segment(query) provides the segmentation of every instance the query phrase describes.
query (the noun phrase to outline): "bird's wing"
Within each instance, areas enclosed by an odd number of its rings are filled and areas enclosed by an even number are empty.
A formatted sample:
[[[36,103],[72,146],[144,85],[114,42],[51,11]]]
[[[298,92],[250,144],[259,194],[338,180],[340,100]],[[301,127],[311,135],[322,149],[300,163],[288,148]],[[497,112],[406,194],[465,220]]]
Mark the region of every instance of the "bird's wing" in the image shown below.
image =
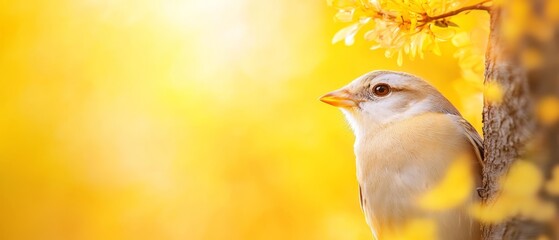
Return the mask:
[[[484,164],[483,160],[484,158],[484,154],[483,141],[481,137],[472,125],[464,119],[460,117],[459,122],[464,129],[467,137],[472,145],[476,154],[478,162],[483,169]]]
[[[362,188],[360,184],[359,185],[359,195],[360,205],[363,212],[364,210],[364,201],[362,192]]]
[[[359,189],[359,195],[360,205],[362,210],[365,215],[366,220],[368,225],[369,225],[371,230],[374,237],[374,239],[378,239],[378,235],[377,231],[378,227],[377,226],[376,221],[369,211],[365,208],[366,200],[364,197],[363,192],[363,188],[362,190],[361,184],[358,185]]]
[[[450,114],[463,129],[465,134],[472,146],[478,161],[479,165],[483,168],[484,164],[483,160],[484,158],[484,154],[483,141],[481,137],[472,125],[462,117],[458,115]]]

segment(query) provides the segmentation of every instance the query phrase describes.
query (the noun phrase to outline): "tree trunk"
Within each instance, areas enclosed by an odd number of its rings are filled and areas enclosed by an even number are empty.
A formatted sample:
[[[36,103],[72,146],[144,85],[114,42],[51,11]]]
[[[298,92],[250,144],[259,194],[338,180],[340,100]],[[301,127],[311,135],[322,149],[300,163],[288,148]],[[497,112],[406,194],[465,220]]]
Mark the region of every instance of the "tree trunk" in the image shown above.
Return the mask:
[[[545,177],[549,180],[551,169],[559,163],[559,123],[541,124],[534,111],[542,98],[549,96],[559,97],[559,29],[557,23],[545,18],[545,10],[553,0],[521,0],[517,1],[503,1],[503,5],[491,10],[491,32],[486,57],[486,66],[485,85],[499,85],[503,91],[502,101],[496,102],[485,100],[483,109],[485,160],[482,195],[484,202],[489,203],[499,194],[499,178],[507,172],[513,162],[520,158],[536,163],[541,169]],[[483,239],[488,240],[513,239],[537,239],[544,234],[550,239],[558,239],[559,235],[553,232],[555,228],[548,222],[539,222],[526,219],[519,216],[498,224],[482,226]],[[519,2],[525,3],[526,19],[515,19],[512,7]],[[543,27],[538,24],[519,24],[519,22],[537,19],[549,23]],[[518,36],[509,36],[510,29],[515,29],[521,32]],[[536,56],[535,60],[530,60],[525,57],[527,52]],[[552,199],[542,191],[541,195],[547,199]]]

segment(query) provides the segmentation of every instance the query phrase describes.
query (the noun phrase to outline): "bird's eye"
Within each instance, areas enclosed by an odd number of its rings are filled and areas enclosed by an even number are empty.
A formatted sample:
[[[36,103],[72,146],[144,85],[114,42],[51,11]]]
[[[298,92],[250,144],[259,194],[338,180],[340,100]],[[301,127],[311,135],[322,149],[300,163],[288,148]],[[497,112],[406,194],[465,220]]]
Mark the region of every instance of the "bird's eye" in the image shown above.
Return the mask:
[[[390,87],[388,84],[380,83],[382,84],[378,84],[373,87],[373,91],[374,95],[381,97],[388,95],[391,91]]]

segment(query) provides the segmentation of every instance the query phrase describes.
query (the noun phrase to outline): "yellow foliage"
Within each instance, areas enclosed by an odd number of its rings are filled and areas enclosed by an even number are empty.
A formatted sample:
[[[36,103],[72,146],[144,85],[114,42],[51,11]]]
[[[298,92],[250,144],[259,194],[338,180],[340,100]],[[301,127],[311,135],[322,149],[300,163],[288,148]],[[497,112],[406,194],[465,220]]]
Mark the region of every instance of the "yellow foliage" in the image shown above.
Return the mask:
[[[511,0],[507,2],[507,14],[503,16],[502,23],[502,31],[504,38],[503,40],[509,42],[506,44],[517,44],[523,34],[528,35],[535,38],[539,41],[544,42],[548,41],[552,39],[557,19],[557,12],[559,12],[559,5],[554,1],[545,2],[548,5],[543,8],[544,14],[534,14],[534,12],[529,10],[532,7],[529,0]],[[532,67],[530,59],[527,67]]]
[[[537,116],[540,122],[544,124],[545,125],[551,125],[555,123],[559,120],[559,99],[553,96],[549,96],[542,99],[537,103],[536,110]]]
[[[462,204],[472,196],[474,185],[474,180],[472,174],[471,167],[472,160],[468,154],[461,154],[450,166],[445,176],[438,185],[420,198],[418,202],[421,207],[428,210],[434,210],[438,211],[445,210],[456,207]]]
[[[428,51],[440,56],[441,51],[438,43],[450,40],[458,33],[466,32],[451,20],[457,14],[463,11],[459,7],[465,5],[462,0],[421,0],[415,1],[387,0],[365,1],[344,1],[344,4],[335,4],[330,0],[328,4],[337,6],[338,10],[335,18],[342,22],[350,22],[354,14],[358,16],[356,22],[357,30],[349,32],[345,27],[334,36],[333,43],[346,39],[345,44],[352,46],[356,32],[371,21],[375,26],[364,34],[366,40],[375,42],[371,49],[385,48],[385,56],[389,58],[398,53],[397,63],[401,66],[403,62],[403,54],[407,54],[411,60],[415,59],[416,55],[423,59],[424,53]],[[451,10],[457,10],[455,15],[443,16]],[[478,2],[478,8],[482,9],[487,1]]]
[[[336,13],[335,18],[336,19],[342,22],[351,22],[353,19],[353,15],[354,11],[353,9],[349,9],[347,10],[341,10]],[[334,39],[333,42],[335,42]]]
[[[552,195],[559,196],[559,166],[555,166],[552,171],[552,176],[551,180],[546,183],[545,188],[548,193]]]
[[[452,44],[456,47],[462,47],[467,46],[471,44],[471,42],[469,34],[465,32],[461,32],[457,34],[452,38]]]
[[[557,22],[558,20],[559,22],[559,1],[549,1],[545,3],[549,4],[545,7],[545,15],[546,19]]]
[[[497,104],[501,102],[503,97],[503,90],[500,84],[499,84],[495,82],[490,82],[485,84],[484,92],[484,96],[486,101],[492,103],[497,103]]]
[[[527,0],[512,0],[508,2],[509,12],[503,20],[504,24],[502,26],[502,33],[506,40],[512,43],[516,43],[520,36],[524,31],[528,30],[530,21],[529,17],[530,11],[528,11],[529,8]]]
[[[393,232],[387,232],[382,236],[389,240],[407,240],[411,239],[418,240],[437,240],[437,227],[433,221],[428,219],[412,219],[404,227]]]
[[[502,178],[500,182],[501,186],[501,191],[497,197],[491,201],[485,204],[478,204],[473,206],[471,210],[472,215],[485,222],[492,223],[500,222],[512,217],[519,216],[537,221],[547,221],[551,219],[555,216],[556,210],[555,205],[551,202],[543,200],[537,195],[542,186],[543,180],[542,174],[534,164],[523,160],[517,160],[511,167],[507,175]]]
[[[533,164],[529,162],[522,160],[517,160],[511,167],[508,173],[505,178],[501,181],[501,187],[504,194],[510,195],[515,198],[522,198],[535,196],[540,188],[543,182],[543,178],[542,174],[538,168]]]

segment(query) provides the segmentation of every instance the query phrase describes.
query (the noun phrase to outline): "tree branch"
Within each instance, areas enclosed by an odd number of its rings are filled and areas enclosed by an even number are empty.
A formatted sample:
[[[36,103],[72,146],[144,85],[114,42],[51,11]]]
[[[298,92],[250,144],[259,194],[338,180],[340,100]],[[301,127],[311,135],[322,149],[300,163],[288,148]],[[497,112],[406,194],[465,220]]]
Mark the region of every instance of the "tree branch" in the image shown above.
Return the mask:
[[[479,10],[490,11],[491,7],[483,5],[485,4],[492,1],[493,0],[485,0],[481,2],[474,5],[468,6],[463,7],[443,14],[431,17],[431,16],[426,15],[424,19],[422,21],[426,23],[437,20],[442,19],[456,15],[461,13],[465,11],[475,10]]]

